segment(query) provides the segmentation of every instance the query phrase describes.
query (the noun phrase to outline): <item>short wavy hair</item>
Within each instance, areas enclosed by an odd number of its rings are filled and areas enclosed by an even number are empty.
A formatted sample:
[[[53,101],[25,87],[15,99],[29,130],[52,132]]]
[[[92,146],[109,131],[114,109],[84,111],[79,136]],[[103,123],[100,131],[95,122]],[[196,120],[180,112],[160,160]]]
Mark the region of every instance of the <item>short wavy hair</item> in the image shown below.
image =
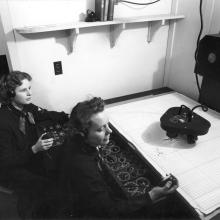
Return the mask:
[[[30,81],[32,80],[32,78],[28,73],[19,71],[12,71],[8,74],[3,76],[0,81],[0,102],[3,103],[7,104],[10,103],[11,99],[11,94],[15,92],[16,87],[20,86],[22,84],[22,80],[26,79]]]
[[[86,101],[80,102],[72,109],[70,116],[69,122],[69,126],[70,136],[74,136],[79,134],[82,136],[86,136],[88,132],[88,130],[91,125],[91,119],[92,115],[100,112],[104,111],[104,108],[105,104],[103,99],[99,97],[95,97],[91,99]]]

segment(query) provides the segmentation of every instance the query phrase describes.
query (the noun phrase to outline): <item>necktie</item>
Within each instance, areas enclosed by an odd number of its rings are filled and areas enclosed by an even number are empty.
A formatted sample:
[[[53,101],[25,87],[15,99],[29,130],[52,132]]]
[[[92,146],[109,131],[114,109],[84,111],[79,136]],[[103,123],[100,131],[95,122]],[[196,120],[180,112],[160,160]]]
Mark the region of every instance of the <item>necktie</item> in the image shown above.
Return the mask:
[[[96,160],[97,158],[97,164],[100,171],[101,173],[103,169],[102,168],[102,164],[101,166],[102,160],[102,158],[100,150],[101,146],[97,146],[96,149],[98,153]]]
[[[26,134],[26,119],[28,119],[28,120],[31,124],[35,124],[34,118],[32,113],[29,112],[25,113],[27,112],[22,112],[19,120],[19,127],[20,131],[24,134]]]
[[[28,120],[31,124],[35,124],[35,121],[32,113],[28,112],[27,113]]]
[[[26,133],[25,125],[26,121],[25,116],[24,114],[21,114],[19,121],[19,127],[20,131],[24,134]]]

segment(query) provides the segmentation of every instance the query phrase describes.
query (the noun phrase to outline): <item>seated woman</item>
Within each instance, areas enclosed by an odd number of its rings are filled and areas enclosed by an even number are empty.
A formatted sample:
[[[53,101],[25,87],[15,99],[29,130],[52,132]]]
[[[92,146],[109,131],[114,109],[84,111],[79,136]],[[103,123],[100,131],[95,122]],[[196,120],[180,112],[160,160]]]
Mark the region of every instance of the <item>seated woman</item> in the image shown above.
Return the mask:
[[[57,192],[53,195],[52,189],[55,189],[54,182],[49,179],[45,171],[44,161],[45,152],[49,150],[52,146],[53,142],[53,138],[44,139],[42,134],[38,139],[36,126],[38,122],[50,119],[62,123],[68,121],[68,115],[63,112],[55,112],[45,110],[31,103],[32,98],[31,85],[31,76],[24,72],[14,71],[3,77],[0,82],[0,102],[1,104],[0,113],[0,172],[1,180],[5,182],[17,193],[19,204],[18,202],[19,213],[23,218],[28,217],[42,217],[42,207],[46,205],[46,201],[54,197]]]
[[[64,177],[63,177],[67,187],[71,190],[68,194],[72,193],[74,198],[77,196],[76,204],[79,212],[79,216],[90,217],[101,217],[105,218],[110,217],[131,217],[132,213],[135,213],[139,210],[146,209],[146,213],[152,209],[152,204],[172,193],[176,191],[177,185],[171,186],[172,182],[168,181],[161,187],[157,186],[152,188],[146,196],[145,198],[133,199],[125,199],[121,198],[114,193],[102,174],[98,157],[98,148],[108,144],[112,131],[109,126],[109,121],[104,108],[104,103],[102,99],[95,97],[90,100],[78,103],[72,110],[69,123],[69,128],[70,132],[66,145],[63,170]]]

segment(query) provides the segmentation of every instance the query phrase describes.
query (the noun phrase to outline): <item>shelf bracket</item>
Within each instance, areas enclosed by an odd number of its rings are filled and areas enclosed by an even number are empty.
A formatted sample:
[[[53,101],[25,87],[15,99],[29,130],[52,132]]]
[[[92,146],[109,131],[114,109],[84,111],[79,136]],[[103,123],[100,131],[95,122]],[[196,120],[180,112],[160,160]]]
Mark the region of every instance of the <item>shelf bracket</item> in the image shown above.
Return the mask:
[[[123,24],[116,24],[110,25],[110,46],[112,49],[115,45],[117,40],[121,33],[125,28],[125,23],[121,23]]]
[[[148,22],[148,29],[147,38],[147,42],[149,43],[151,42],[153,37],[155,33],[160,27],[161,26],[162,26],[166,25],[166,21],[164,18],[163,20],[157,21],[152,21]]]
[[[161,26],[164,26],[166,24],[166,20],[164,19],[162,20],[161,21]]]
[[[68,38],[68,45],[69,51],[68,49],[68,54],[72,53],[74,50],[77,38],[79,34],[79,28],[73,28],[75,29],[70,29],[68,35],[69,35]]]

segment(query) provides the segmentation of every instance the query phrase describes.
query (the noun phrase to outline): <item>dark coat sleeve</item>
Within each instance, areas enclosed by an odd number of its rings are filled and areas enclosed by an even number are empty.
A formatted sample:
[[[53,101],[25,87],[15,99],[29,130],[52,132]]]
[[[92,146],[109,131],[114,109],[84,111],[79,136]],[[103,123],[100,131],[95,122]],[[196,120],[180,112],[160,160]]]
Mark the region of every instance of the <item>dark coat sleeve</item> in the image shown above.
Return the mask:
[[[34,115],[34,118],[36,122],[42,122],[40,121],[50,120],[58,122],[62,124],[68,121],[68,114],[67,114],[64,112],[49,111],[45,109],[39,107],[33,104],[30,104],[27,109],[29,111]]]
[[[31,148],[35,143],[36,140],[30,139],[27,135],[23,135],[20,131],[18,127],[19,119],[16,115],[11,114],[8,110],[2,110],[0,117],[0,168],[9,168],[16,167],[16,168],[24,166],[34,157],[36,158],[36,155],[34,155]],[[68,119],[68,115],[63,112],[48,111],[40,108],[35,105],[31,104],[27,106],[27,111],[33,114],[34,118],[36,122],[47,120],[51,120],[56,121],[61,123],[65,123]],[[36,132],[35,129],[31,129],[31,132]],[[32,128],[36,125],[31,125]],[[32,134],[33,136],[36,134]],[[37,155],[38,156],[39,152]]]
[[[83,201],[83,205],[93,213],[97,216],[118,216],[129,213],[133,212],[143,207],[151,206],[152,202],[148,194],[145,199],[129,200],[116,197],[111,195],[108,189],[107,185],[99,171],[96,164],[93,160],[89,160],[87,156],[86,159],[82,154],[72,158],[72,166],[70,169],[72,180],[76,184],[75,186],[79,193]]]

